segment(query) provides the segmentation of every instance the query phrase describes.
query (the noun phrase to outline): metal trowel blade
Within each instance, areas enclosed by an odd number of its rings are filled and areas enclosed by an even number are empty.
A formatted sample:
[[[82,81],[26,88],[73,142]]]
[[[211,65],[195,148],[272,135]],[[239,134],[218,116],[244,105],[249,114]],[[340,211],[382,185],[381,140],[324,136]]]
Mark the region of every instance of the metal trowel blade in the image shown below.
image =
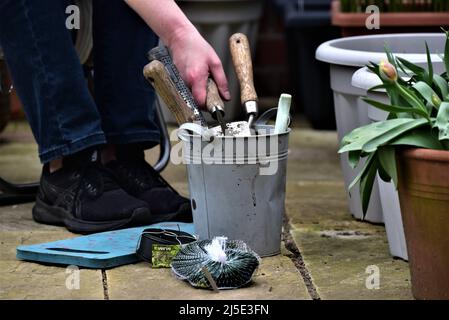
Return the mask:
[[[236,122],[226,123],[226,136],[242,137],[247,136],[251,136],[252,134],[251,130],[247,121],[240,121]],[[212,128],[212,129],[216,135],[224,135],[223,130],[221,126],[219,126]]]
[[[226,135],[226,124],[224,120],[221,112],[217,111],[216,114],[217,121],[218,121],[222,130],[223,135]]]

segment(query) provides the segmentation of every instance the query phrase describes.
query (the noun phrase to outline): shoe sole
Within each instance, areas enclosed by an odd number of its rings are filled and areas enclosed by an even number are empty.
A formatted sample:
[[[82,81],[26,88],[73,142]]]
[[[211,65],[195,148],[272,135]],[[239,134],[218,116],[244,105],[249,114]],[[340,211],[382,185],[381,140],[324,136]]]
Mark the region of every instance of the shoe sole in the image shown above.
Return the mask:
[[[186,203],[181,205],[177,211],[173,213],[157,215],[152,215],[152,219],[153,223],[170,222],[187,222],[189,223],[193,221],[193,219],[191,219],[191,214],[190,203],[188,202]],[[189,219],[186,218],[188,210],[189,212],[190,210],[190,215]]]
[[[32,210],[33,217],[36,222],[53,225],[64,226],[70,231],[75,233],[84,234],[94,233],[115,230],[127,227],[141,226],[152,223],[153,219],[150,214],[148,208],[139,208],[134,210],[130,218],[118,220],[102,221],[88,221],[75,218],[71,213],[59,207],[49,205],[38,198]]]

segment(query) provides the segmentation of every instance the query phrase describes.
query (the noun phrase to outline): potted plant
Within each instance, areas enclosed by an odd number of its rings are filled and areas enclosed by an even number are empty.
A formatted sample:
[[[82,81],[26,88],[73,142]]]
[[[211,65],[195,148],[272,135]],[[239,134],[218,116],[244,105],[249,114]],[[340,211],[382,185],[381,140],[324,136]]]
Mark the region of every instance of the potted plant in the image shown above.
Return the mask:
[[[332,7],[332,21],[333,25],[341,27],[342,36],[351,36],[365,34],[385,33],[434,32],[439,30],[440,26],[447,26],[449,21],[449,2],[446,0],[409,1],[404,0],[334,0]],[[381,28],[369,30],[366,27],[366,21],[372,13],[371,11],[366,12],[367,7],[371,5],[376,5],[381,13],[380,20]]]
[[[396,188],[392,182],[386,182],[378,177],[376,177],[385,228],[391,256],[408,260],[407,250],[401,213],[399,198]],[[378,76],[365,66],[354,73],[352,77],[352,86],[364,90],[366,96],[372,99],[388,104],[390,100],[385,89],[371,90],[369,89],[383,83]],[[387,120],[389,113],[383,110],[380,110],[360,99],[359,102],[360,106],[367,108],[368,116],[370,122],[377,122]]]
[[[445,68],[438,54],[444,51],[445,37],[441,32],[429,34],[391,34],[362,36],[343,38],[328,41],[320,45],[316,52],[316,59],[330,64],[330,82],[333,93],[338,137],[340,139],[352,130],[358,127],[371,122],[369,118],[366,103],[362,103],[361,97],[365,95],[367,91],[353,86],[351,82],[354,73],[361,67],[365,66],[371,61],[379,61],[386,57],[384,50],[385,44],[397,55],[421,66],[425,66],[427,62],[426,53],[421,44],[427,40],[433,61],[433,70],[440,72]],[[372,198],[365,219],[370,222],[379,223],[384,221],[377,186],[373,188]],[[361,202],[358,192],[354,192],[350,198],[348,196],[349,210],[355,218],[361,219],[363,215]],[[356,170],[351,169],[347,163],[347,154],[341,154],[340,161],[346,188],[348,188],[351,182],[357,174]]]
[[[343,138],[340,153],[348,153],[349,164],[355,168],[361,159],[365,159],[363,167],[351,185],[359,184],[363,210],[367,209],[377,173],[385,181],[393,181],[398,189],[410,265],[413,295],[418,299],[449,299],[449,107],[449,32],[446,32],[446,44],[443,59],[446,71],[440,75],[434,72],[430,54],[427,46],[428,67],[424,68],[387,52],[388,61],[382,61],[379,65],[372,63],[368,68],[382,80],[382,84],[371,89],[385,89],[390,99],[389,105],[369,98],[363,98],[366,102],[389,113],[387,120],[366,125],[355,129]]]

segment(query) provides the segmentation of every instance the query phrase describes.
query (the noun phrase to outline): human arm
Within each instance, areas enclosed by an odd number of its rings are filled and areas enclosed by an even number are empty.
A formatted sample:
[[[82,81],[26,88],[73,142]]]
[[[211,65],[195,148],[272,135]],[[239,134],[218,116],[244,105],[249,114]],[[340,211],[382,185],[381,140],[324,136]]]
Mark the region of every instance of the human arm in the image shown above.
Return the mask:
[[[200,106],[204,106],[206,101],[206,92],[207,80],[210,73],[217,84],[221,95],[224,99],[229,100],[230,98],[227,81],[221,62],[214,50],[204,39],[173,0],[125,0],[128,5],[135,10],[150,27],[161,39],[169,49],[173,57],[173,60],[186,84],[191,88],[193,96]]]

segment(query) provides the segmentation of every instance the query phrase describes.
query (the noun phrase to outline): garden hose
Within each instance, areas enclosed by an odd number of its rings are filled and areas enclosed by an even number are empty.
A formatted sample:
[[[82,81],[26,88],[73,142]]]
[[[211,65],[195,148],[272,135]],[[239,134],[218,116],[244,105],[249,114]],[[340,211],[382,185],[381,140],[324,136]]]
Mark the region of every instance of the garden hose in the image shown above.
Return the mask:
[[[75,48],[78,54],[81,64],[84,65],[88,60],[93,47],[92,26],[93,7],[91,0],[74,0],[74,5],[78,6],[80,11],[80,29],[76,31]]]

